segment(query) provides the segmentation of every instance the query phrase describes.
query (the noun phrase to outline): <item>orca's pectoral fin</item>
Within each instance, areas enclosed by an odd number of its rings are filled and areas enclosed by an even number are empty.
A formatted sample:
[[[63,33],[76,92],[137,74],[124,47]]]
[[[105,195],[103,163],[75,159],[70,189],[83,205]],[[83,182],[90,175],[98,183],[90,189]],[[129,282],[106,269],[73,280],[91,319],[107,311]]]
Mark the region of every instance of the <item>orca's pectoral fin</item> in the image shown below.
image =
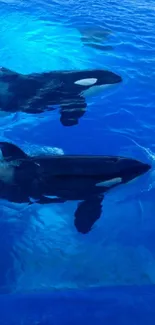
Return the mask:
[[[96,221],[100,218],[102,211],[102,201],[104,197],[103,196],[101,197],[96,196],[94,197],[89,197],[91,198],[84,201],[79,204],[77,209],[75,212],[75,218],[74,223],[76,228],[78,232],[85,234],[91,231],[92,227]]]
[[[11,143],[7,142],[0,142],[0,149],[2,152],[2,154],[4,158],[5,159],[9,161],[9,160],[13,160],[24,159],[28,158],[27,154],[18,147],[15,145]]]
[[[61,115],[60,120],[63,126],[71,126],[76,125],[78,124],[78,120],[84,115],[86,111],[87,105],[85,101],[84,97],[78,96],[65,103],[62,103],[61,106],[60,113]]]

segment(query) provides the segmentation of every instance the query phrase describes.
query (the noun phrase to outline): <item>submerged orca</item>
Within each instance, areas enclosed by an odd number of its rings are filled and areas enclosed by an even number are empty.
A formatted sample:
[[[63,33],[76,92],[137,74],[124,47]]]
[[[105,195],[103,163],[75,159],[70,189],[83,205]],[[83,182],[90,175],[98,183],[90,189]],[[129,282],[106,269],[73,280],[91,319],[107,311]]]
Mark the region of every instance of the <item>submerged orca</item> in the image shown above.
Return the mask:
[[[36,201],[41,204],[50,203],[62,203],[71,200],[81,201],[76,209],[74,217],[75,217],[74,223],[77,230],[84,234],[89,232],[96,221],[100,218],[102,210],[102,202],[104,198],[104,193],[116,186],[127,182],[147,172],[152,166],[136,160],[128,158],[116,156],[69,156],[65,155],[57,156],[39,156],[31,157],[26,154],[19,148],[13,144],[5,142],[0,142],[0,147],[2,154],[2,159],[0,165],[0,198],[17,203],[22,203],[26,202],[30,204]]]
[[[84,45],[87,46],[94,48],[98,50],[105,51],[110,51],[114,49],[113,46],[105,44],[104,44],[107,40],[109,35],[111,34],[111,31],[105,30],[102,28],[101,27],[81,26],[82,27],[77,27],[77,28],[81,35],[81,40]]]
[[[56,109],[51,106],[54,105],[60,105],[60,121],[65,126],[72,126],[78,124],[79,118],[83,116],[86,111],[87,105],[86,100],[87,96],[92,95],[97,92],[102,90],[106,86],[116,84],[122,81],[122,78],[116,74],[110,71],[102,70],[65,71],[56,71],[23,75],[2,67],[0,69],[0,109],[4,112],[15,112],[20,111],[28,113],[41,113],[48,110],[48,111]]]

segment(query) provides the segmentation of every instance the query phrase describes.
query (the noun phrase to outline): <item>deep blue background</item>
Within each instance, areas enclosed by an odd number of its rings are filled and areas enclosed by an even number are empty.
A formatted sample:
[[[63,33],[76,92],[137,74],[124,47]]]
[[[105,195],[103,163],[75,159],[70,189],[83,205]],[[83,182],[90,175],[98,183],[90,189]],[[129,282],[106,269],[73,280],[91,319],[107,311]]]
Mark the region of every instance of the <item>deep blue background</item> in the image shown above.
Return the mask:
[[[143,288],[137,288],[133,287],[125,288],[116,287],[112,288],[89,289],[86,291],[67,291],[62,292],[58,290],[57,292],[37,294],[32,294],[0,296],[0,306],[1,324],[6,325],[35,325],[36,323],[39,325],[54,325],[83,324],[87,322],[91,325],[95,323],[109,325],[115,324],[118,325],[130,324],[137,325],[144,325],[148,323],[153,325],[155,320],[155,312],[154,308],[155,292],[153,287],[146,286]]]

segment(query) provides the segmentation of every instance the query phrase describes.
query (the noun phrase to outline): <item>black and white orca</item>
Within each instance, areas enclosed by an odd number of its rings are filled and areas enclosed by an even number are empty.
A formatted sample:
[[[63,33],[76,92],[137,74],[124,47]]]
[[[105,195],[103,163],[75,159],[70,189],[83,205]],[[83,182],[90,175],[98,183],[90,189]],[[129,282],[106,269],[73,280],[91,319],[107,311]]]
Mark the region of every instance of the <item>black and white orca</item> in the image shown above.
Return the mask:
[[[0,164],[0,198],[17,203],[27,203],[32,204],[36,202],[40,204],[53,203],[61,203],[72,200],[81,201],[76,210],[74,216],[74,223],[78,232],[85,234],[89,232],[96,221],[100,218],[102,211],[102,202],[104,198],[104,193],[117,186],[128,182],[149,171],[152,166],[133,159],[116,156],[70,156],[66,155],[54,156],[40,156],[30,157],[19,148],[13,144],[4,142],[0,142],[0,147],[2,154],[2,158]]]
[[[65,126],[72,126],[78,124],[79,119],[85,114],[87,107],[86,98],[103,90],[106,86],[110,86],[121,82],[122,78],[118,75],[110,71],[102,70],[67,71],[56,71],[41,73],[37,73],[26,75],[21,74],[2,67],[0,69],[0,110],[3,112],[15,112],[20,111],[28,113],[41,113],[48,110],[49,111],[55,109],[52,105],[60,105],[60,121]]]

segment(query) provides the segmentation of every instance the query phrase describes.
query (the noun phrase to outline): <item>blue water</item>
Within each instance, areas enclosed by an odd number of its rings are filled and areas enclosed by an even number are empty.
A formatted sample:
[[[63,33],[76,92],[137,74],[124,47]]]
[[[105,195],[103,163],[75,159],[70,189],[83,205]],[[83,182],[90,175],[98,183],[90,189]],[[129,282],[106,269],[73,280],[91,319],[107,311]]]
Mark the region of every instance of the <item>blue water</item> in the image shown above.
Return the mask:
[[[154,111],[155,97],[155,36],[154,32],[155,20],[155,6],[153,1],[117,1],[73,0],[60,2],[56,1],[20,1],[6,0],[0,2],[0,65],[22,73],[41,72],[48,70],[81,69],[96,68],[108,69],[122,76],[123,82],[111,90],[107,89],[101,95],[89,100],[87,113],[81,118],[78,127],[64,128],[59,121],[59,115],[57,111],[45,113],[40,117],[30,116],[23,114],[12,114],[6,117],[0,118],[0,140],[12,141],[31,154],[36,154],[40,152],[88,154],[123,155],[151,163],[153,170],[131,184],[110,193],[106,196],[102,217],[96,224],[92,232],[85,236],[76,232],[73,223],[73,213],[76,206],[74,202],[61,205],[43,206],[34,205],[29,208],[1,201],[0,208],[0,254],[1,258],[0,277],[0,293],[31,292],[44,289],[50,290],[54,288],[87,288],[92,286],[135,285],[155,284],[155,242],[154,238],[155,230],[155,206],[154,202],[155,184],[154,164],[155,156],[155,115]],[[100,27],[112,31],[107,42],[114,47],[114,51],[102,51],[82,45],[78,28],[82,25],[96,28]]]
[[[79,323],[83,325],[88,322],[90,325],[97,324],[102,325],[103,323],[107,325],[125,325],[123,324],[143,325],[148,324],[153,325],[155,321],[155,312],[154,308],[155,294],[155,290],[151,286],[139,287],[118,287],[107,288],[96,288],[84,290],[72,290],[56,291],[48,293],[43,292],[39,293],[7,295],[0,295],[0,306],[1,324],[6,325],[33,325],[37,324],[42,325],[49,325],[53,324],[64,325],[73,324],[78,325]]]

